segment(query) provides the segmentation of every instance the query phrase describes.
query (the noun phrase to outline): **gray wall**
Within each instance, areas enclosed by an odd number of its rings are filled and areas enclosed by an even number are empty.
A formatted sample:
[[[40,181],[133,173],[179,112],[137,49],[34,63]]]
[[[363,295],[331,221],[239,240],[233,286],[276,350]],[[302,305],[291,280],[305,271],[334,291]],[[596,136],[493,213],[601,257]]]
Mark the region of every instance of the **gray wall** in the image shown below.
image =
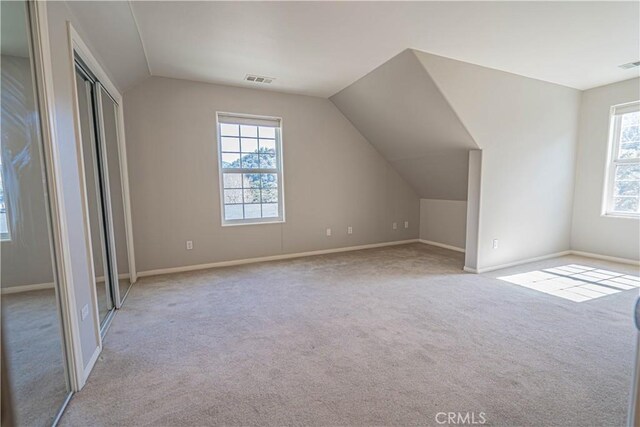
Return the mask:
[[[26,285],[53,283],[52,261],[48,226],[47,209],[43,184],[43,171],[41,165],[41,140],[37,109],[35,103],[32,76],[29,59],[21,57],[2,55],[2,70],[0,94],[2,98],[2,151],[4,190],[7,207],[11,240],[1,242],[1,288]]]
[[[478,260],[478,268],[485,268],[563,251],[570,248],[572,211],[578,119],[581,92],[570,88],[420,52],[415,53],[482,150],[482,176],[480,196]],[[499,249],[492,249],[492,239],[499,239]]]
[[[442,200],[434,199],[420,199],[420,239],[447,245],[462,249],[465,249],[466,231],[467,201],[462,201]]]
[[[608,151],[610,106],[640,100],[640,78],[633,79],[584,91],[582,98],[577,163],[571,242],[572,249],[593,253],[636,260],[640,259],[640,220],[631,218],[619,218],[601,216],[605,176],[605,170]]]
[[[414,192],[328,99],[285,94],[156,77],[153,77],[125,93],[124,106],[137,269],[142,271],[256,257],[418,238],[419,200]],[[286,223],[221,227],[216,131],[216,111],[283,117],[283,146]],[[194,240],[194,250],[185,250],[185,240]],[[326,237],[324,230],[329,227],[333,229],[333,237]],[[354,233],[347,236],[346,229],[351,224]],[[409,221],[409,229],[403,229],[403,221]],[[392,230],[392,222],[398,222],[398,230]]]
[[[422,198],[454,200],[466,200],[468,160],[468,150],[478,148],[473,139],[412,50],[407,49],[330,98],[343,113],[392,165]]]

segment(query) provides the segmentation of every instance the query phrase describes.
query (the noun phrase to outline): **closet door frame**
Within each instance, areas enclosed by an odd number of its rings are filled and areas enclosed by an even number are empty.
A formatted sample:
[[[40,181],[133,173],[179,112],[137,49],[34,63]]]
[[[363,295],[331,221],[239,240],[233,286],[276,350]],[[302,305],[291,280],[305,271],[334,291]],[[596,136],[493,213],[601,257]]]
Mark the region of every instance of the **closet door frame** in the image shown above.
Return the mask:
[[[101,118],[102,105],[101,98],[102,94],[100,88],[102,87],[113,100],[116,108],[116,119],[118,142],[118,156],[120,163],[120,175],[122,186],[123,205],[124,211],[127,254],[129,266],[129,280],[131,284],[137,282],[137,273],[135,265],[135,256],[133,238],[129,185],[123,110],[122,105],[122,96],[69,21],[68,30],[71,49],[74,54],[72,61],[75,68],[75,57],[78,57],[95,76],[98,82],[95,87],[96,103]],[[119,288],[116,283],[113,290],[115,295],[114,302],[117,308],[121,307],[126,295],[120,295]],[[101,140],[99,144],[104,155],[105,151],[103,122],[99,119],[99,134]],[[108,228],[111,242],[115,242],[113,234],[113,229],[110,225]],[[115,247],[112,247],[109,256],[115,261]],[[106,158],[103,154],[102,167],[106,166]],[[111,209],[109,196],[107,197],[108,209]],[[88,249],[91,254],[90,241],[87,241]],[[94,299],[97,308],[97,294]],[[85,221],[89,220],[85,211]],[[81,135],[76,135],[78,141]],[[86,192],[82,195],[86,199]],[[118,280],[116,275],[113,280]],[[83,185],[83,191],[87,188]]]
[[[89,130],[91,142],[91,151],[90,156],[93,166],[95,188],[94,188],[96,199],[100,207],[100,213],[97,224],[101,238],[100,244],[102,253],[103,274],[105,290],[109,312],[105,318],[100,320],[103,334],[111,320],[118,298],[113,287],[113,280],[118,275],[116,267],[111,261],[111,247],[108,243],[111,238],[111,223],[109,215],[110,197],[110,192],[108,180],[105,176],[106,165],[102,162],[106,162],[102,126],[100,122],[101,113],[99,109],[100,99],[97,94],[97,80],[81,61],[76,61],[75,72],[82,76],[87,100],[88,116],[94,120]],[[89,237],[93,236],[91,220],[88,218]],[[85,175],[85,194],[88,189]],[[92,257],[95,263],[95,253],[92,252]],[[87,171],[87,165],[83,163],[84,170]],[[97,286],[98,282],[92,285]],[[93,243],[91,247],[93,252]],[[100,306],[97,311],[100,312]],[[87,207],[89,206],[87,199]]]
[[[34,79],[40,122],[44,170],[45,175],[50,228],[52,236],[52,249],[57,287],[56,291],[63,334],[62,338],[66,365],[65,370],[70,391],[54,422],[54,426],[59,420],[63,411],[74,392],[78,391],[84,386],[86,379],[83,364],[78,314],[75,309],[76,301],[73,285],[71,254],[64,206],[62,202],[63,186],[59,178],[62,174],[59,154],[56,147],[57,137],[55,110],[55,99],[53,91],[53,82],[46,2],[27,1],[28,25],[34,72]]]

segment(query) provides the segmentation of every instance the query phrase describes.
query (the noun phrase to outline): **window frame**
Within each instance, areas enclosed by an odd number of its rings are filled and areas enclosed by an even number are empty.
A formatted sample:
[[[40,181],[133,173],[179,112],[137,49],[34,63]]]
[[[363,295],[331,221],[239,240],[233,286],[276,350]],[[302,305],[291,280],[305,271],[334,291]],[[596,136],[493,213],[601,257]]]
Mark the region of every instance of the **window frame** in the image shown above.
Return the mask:
[[[285,223],[285,210],[283,168],[284,163],[283,158],[282,130],[283,126],[282,117],[254,115],[242,113],[236,113],[216,111],[216,142],[218,165],[218,174],[220,201],[221,226],[225,227],[247,225],[270,224],[278,224]],[[223,168],[222,161],[222,146],[221,123],[227,123],[224,120],[221,122],[221,117],[234,117],[246,122],[251,125],[252,120],[256,121],[255,126],[260,126],[259,121],[269,121],[278,122],[279,126],[275,128],[276,164],[276,168],[272,169],[254,168]],[[277,174],[278,188],[278,211],[279,215],[275,217],[225,220],[224,185],[224,173],[250,173],[254,174],[273,173]],[[242,206],[246,205],[243,201]]]
[[[614,210],[615,186],[615,175],[618,165],[640,164],[640,157],[636,158],[622,159],[619,158],[619,153],[621,134],[621,119],[624,114],[617,111],[622,110],[630,110],[626,113],[640,111],[640,100],[627,103],[615,105],[610,108],[609,123],[609,138],[607,158],[605,173],[605,182],[603,196],[601,216],[619,218],[636,219],[640,219],[640,212],[623,212]]]

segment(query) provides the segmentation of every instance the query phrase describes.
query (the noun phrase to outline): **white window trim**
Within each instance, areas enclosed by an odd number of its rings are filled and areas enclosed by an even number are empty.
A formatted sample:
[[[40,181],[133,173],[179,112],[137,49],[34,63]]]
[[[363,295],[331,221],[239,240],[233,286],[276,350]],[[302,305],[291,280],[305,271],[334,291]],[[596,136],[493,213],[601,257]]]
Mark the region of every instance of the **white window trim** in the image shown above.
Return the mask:
[[[284,183],[283,176],[283,150],[282,135],[283,121],[281,117],[253,115],[241,113],[235,113],[216,111],[216,141],[218,164],[218,175],[220,199],[220,204],[221,226],[225,227],[234,226],[251,225],[274,224],[281,224],[286,222],[285,217]],[[251,121],[258,122],[262,120],[275,121],[279,121],[279,126],[276,130],[276,137],[275,141],[277,154],[276,158],[277,164],[278,193],[279,217],[225,220],[224,207],[224,187],[223,172],[240,173],[247,170],[243,169],[223,169],[222,164],[222,140],[220,132],[220,117],[231,116],[237,118],[245,118],[249,124]],[[251,173],[273,173],[273,170],[257,169],[251,169]]]
[[[640,101],[633,102],[615,105],[610,108],[609,123],[609,137],[608,150],[605,171],[605,178],[603,195],[601,216],[615,218],[640,219],[640,213],[635,213],[621,212],[613,210],[613,198],[614,191],[616,166],[622,164],[631,164],[640,163],[640,159],[617,159],[619,149],[620,139],[618,136],[620,133],[620,120],[615,116],[621,116],[621,113],[616,114],[620,109],[632,111],[636,109],[640,109]]]

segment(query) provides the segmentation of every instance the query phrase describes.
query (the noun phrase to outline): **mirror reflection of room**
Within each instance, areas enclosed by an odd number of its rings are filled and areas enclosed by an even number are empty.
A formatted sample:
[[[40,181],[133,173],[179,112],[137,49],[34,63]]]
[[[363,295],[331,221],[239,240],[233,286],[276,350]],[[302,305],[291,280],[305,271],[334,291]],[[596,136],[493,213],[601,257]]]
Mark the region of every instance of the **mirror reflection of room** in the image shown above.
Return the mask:
[[[39,109],[37,100],[28,27],[28,14],[25,2],[1,2],[1,122],[2,134],[0,156],[1,167],[0,186],[0,229],[1,249],[0,280],[1,292],[3,373],[8,377],[8,392],[13,403],[12,419],[16,426],[43,426],[52,424],[70,393],[68,382],[57,291],[56,269],[53,261],[49,205],[46,188],[46,177],[43,166],[43,150]]]

